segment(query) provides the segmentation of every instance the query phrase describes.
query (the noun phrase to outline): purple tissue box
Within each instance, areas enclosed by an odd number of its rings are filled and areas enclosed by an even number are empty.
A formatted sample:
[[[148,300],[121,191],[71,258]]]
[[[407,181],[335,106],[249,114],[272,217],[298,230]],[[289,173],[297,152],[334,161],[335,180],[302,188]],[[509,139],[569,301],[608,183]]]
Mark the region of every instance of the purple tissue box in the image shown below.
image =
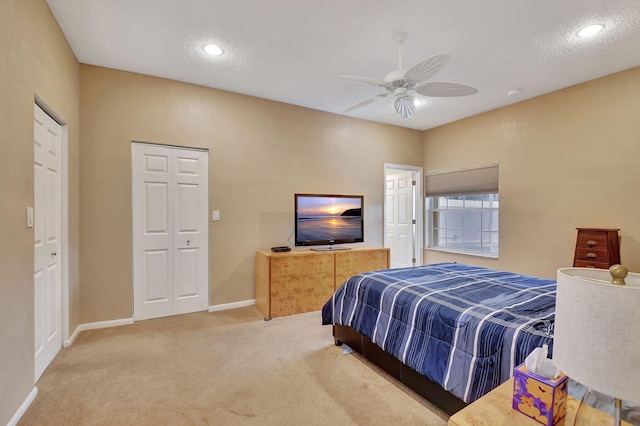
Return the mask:
[[[565,417],[567,405],[568,381],[568,377],[562,373],[556,379],[551,379],[529,371],[523,363],[514,369],[514,381],[513,400],[512,407],[516,410],[546,426],[553,426]]]

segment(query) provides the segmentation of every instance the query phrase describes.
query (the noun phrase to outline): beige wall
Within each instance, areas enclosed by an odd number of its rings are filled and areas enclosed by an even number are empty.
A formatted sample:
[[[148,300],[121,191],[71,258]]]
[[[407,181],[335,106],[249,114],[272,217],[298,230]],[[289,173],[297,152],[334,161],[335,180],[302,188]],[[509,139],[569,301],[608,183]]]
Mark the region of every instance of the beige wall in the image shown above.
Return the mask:
[[[640,196],[640,89],[640,68],[635,68],[431,130],[424,133],[424,162],[425,172],[499,163],[500,221],[500,259],[494,259],[446,254],[427,250],[424,257],[428,263],[453,260],[555,279],[557,268],[572,266],[577,227],[602,227],[621,228],[621,262],[634,271],[640,271]]]
[[[26,207],[33,206],[34,189],[33,170],[33,106],[36,93],[61,117],[68,123],[69,137],[69,231],[70,330],[74,330],[79,322],[78,295],[78,169],[79,101],[79,65],[44,0],[2,0],[0,7],[0,115],[2,122],[0,149],[0,200],[1,205],[0,240],[0,347],[0,424],[7,423],[34,387],[34,338],[33,229],[26,228]]]
[[[256,250],[286,244],[293,227],[293,196],[294,192],[361,194],[365,195],[365,245],[382,246],[383,163],[392,163],[422,166],[422,132],[357,120],[294,106],[168,80],[81,64],[81,112],[82,128],[81,239],[82,253],[81,276],[81,323],[132,317],[131,140],[194,147],[208,148],[210,153],[209,208],[221,210],[221,222],[210,222],[210,304],[215,305],[254,299],[254,254]]]

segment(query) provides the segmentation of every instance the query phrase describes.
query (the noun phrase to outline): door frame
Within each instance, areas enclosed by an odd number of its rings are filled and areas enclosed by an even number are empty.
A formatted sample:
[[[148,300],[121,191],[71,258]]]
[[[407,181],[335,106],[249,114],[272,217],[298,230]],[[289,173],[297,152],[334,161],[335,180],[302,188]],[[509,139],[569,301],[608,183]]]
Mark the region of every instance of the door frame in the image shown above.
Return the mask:
[[[34,93],[34,104],[41,108],[61,126],[61,192],[60,196],[61,222],[61,261],[60,265],[61,269],[61,314],[62,346],[66,347],[71,345],[72,341],[70,340],[69,305],[70,298],[69,291],[69,194],[68,134],[69,132],[68,126],[68,122],[61,117],[38,93]]]
[[[415,182],[415,199],[414,208],[416,220],[416,225],[413,238],[416,252],[416,266],[422,266],[424,250],[424,242],[423,238],[424,232],[424,208],[423,185],[423,167],[403,165],[388,163],[384,163],[383,176],[383,246],[387,247],[386,236],[386,222],[387,198],[386,177],[389,171],[412,171]]]

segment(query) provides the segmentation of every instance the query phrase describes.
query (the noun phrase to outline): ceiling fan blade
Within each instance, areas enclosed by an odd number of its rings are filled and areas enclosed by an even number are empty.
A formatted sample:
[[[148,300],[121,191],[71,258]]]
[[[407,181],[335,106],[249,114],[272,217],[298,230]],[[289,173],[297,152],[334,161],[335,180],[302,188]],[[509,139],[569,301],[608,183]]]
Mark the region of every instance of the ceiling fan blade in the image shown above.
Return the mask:
[[[439,72],[449,61],[449,54],[438,54],[422,61],[407,70],[404,76],[405,80],[410,84],[417,84],[427,80]]]
[[[370,85],[382,87],[386,87],[388,83],[383,80],[374,78],[365,77],[353,76],[342,75],[338,77],[352,80],[356,81]]]
[[[389,95],[389,93],[383,93],[371,97],[359,102],[344,110],[343,113],[346,113],[354,110],[368,104],[380,99],[381,99]]]
[[[430,83],[426,83],[415,88],[414,90],[421,95],[432,97],[450,97],[467,96],[475,94],[479,91],[476,88],[460,84],[443,82],[432,82]]]

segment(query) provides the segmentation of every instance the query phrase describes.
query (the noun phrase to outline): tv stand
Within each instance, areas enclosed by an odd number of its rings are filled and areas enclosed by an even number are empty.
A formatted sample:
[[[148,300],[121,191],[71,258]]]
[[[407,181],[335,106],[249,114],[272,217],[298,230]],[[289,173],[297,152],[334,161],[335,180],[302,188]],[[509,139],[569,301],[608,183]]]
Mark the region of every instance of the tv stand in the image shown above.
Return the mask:
[[[315,251],[332,251],[345,250],[349,250],[352,248],[350,247],[342,247],[328,246],[326,247],[315,247],[310,249],[310,250]]]
[[[278,253],[266,250],[256,251],[256,267],[255,286],[256,306],[266,319],[305,312],[320,310],[326,301],[330,299],[335,289],[350,277],[362,272],[388,269],[390,262],[389,248],[377,248],[355,247],[348,250],[331,249],[323,251],[301,250]]]

